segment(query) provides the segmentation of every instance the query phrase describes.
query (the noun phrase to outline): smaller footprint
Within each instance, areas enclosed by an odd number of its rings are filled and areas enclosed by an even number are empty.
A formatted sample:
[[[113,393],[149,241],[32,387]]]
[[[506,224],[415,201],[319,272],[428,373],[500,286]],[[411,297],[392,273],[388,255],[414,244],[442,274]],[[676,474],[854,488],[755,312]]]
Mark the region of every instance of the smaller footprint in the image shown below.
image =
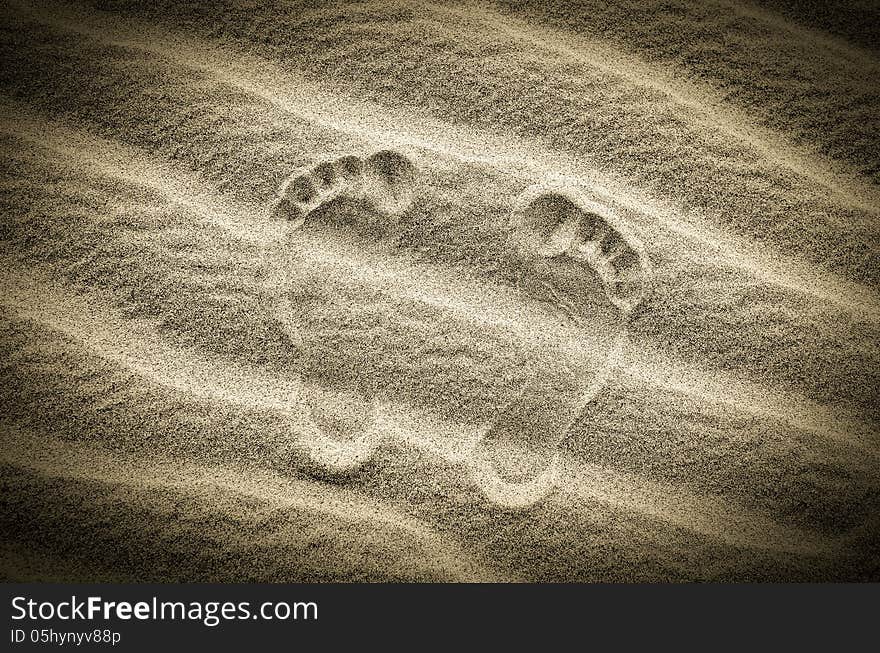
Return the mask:
[[[331,161],[323,161],[291,175],[281,186],[275,210],[275,215],[292,222],[295,229],[302,226],[310,214],[339,197],[365,201],[380,213],[395,216],[402,214],[412,205],[415,194],[417,171],[411,160],[403,154],[390,150],[381,150],[364,159],[354,155],[347,155]]]

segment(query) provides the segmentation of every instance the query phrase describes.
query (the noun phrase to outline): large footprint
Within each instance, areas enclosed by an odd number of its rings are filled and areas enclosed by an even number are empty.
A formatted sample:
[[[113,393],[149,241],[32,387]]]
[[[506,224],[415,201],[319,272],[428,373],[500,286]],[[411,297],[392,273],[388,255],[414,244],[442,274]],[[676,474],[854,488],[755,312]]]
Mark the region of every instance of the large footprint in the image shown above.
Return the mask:
[[[496,504],[511,508],[524,508],[538,501],[554,489],[560,476],[558,447],[574,423],[583,418],[585,409],[603,387],[626,334],[626,323],[631,313],[646,296],[652,275],[650,264],[638,239],[611,211],[590,199],[579,189],[532,186],[519,197],[511,216],[513,232],[512,242],[520,257],[533,263],[532,272],[574,323],[594,331],[594,359],[585,366],[570,356],[561,355],[558,368],[534,371],[533,379],[478,436],[472,454],[472,470],[477,483],[487,497]]]
[[[311,215],[341,197],[365,202],[380,216],[390,218],[405,212],[414,200],[417,170],[408,157],[392,150],[383,150],[363,159],[353,154],[322,162],[296,172],[283,182],[275,208],[275,215],[290,222],[293,231],[303,227]],[[320,474],[337,475],[355,471],[372,458],[383,434],[383,413],[381,403],[374,397],[366,398],[323,391],[307,393],[305,399],[308,409],[304,426],[305,436],[300,443],[309,459]]]

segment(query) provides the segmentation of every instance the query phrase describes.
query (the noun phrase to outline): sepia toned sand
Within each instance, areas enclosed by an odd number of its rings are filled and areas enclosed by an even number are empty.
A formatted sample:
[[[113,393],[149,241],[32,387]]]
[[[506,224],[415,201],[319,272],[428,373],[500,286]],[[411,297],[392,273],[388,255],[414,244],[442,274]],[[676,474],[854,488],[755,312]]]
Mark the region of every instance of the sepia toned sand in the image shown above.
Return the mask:
[[[0,22],[0,230],[0,578],[7,580],[124,581],[879,581],[880,562],[880,50],[871,35],[880,13],[868,2],[802,6],[782,0],[737,5],[726,1],[270,2],[13,2]],[[543,227],[577,211],[602,217],[633,255],[636,289],[617,299],[599,262],[578,258],[571,231]],[[296,201],[297,183],[356,160],[367,172]]]

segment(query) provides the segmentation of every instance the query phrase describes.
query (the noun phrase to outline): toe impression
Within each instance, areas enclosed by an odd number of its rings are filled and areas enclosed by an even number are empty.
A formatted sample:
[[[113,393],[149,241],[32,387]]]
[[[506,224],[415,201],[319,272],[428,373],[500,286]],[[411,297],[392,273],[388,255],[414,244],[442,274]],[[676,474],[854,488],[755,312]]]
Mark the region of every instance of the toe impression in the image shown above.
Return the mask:
[[[642,302],[647,294],[652,276],[652,270],[642,245],[630,228],[609,209],[588,198],[582,190],[574,188],[553,188],[534,186],[521,193],[511,215],[514,247],[526,258],[546,258],[566,256],[595,270],[610,301],[623,313],[629,314]]]
[[[404,213],[413,203],[416,185],[417,169],[410,159],[401,153],[391,150],[382,150],[364,159],[354,155],[346,155],[333,160],[322,161],[313,166],[300,169],[286,179],[279,190],[274,212],[276,217],[289,221],[295,229],[301,227],[311,213],[340,196],[366,201],[381,213],[394,216]]]

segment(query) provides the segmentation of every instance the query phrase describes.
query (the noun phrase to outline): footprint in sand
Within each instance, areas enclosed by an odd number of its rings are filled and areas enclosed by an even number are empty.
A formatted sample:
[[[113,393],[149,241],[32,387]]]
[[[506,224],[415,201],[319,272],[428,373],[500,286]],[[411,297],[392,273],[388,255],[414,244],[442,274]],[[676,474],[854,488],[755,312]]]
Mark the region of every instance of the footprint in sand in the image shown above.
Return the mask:
[[[470,467],[478,488],[496,505],[517,509],[534,504],[554,489],[559,479],[559,446],[574,424],[585,419],[587,406],[602,389],[626,331],[627,320],[647,294],[652,275],[650,265],[638,239],[611,211],[575,188],[549,188],[535,186],[519,195],[510,218],[509,247],[527,269],[532,283],[582,333],[590,332],[591,351],[586,355],[559,347],[559,355],[543,369],[528,370],[530,379],[490,423],[479,429],[471,450]],[[275,211],[298,228],[338,196],[369,203],[374,219],[387,220],[405,213],[415,199],[417,170],[410,160],[400,153],[384,150],[364,159],[352,155],[324,162],[293,175],[283,186]],[[313,462],[326,474],[352,471],[370,460],[382,436],[382,411],[379,402],[368,397],[341,402],[311,399],[311,421],[306,446]]]
[[[556,486],[559,476],[558,447],[573,425],[585,418],[586,408],[603,387],[625,336],[628,318],[645,297],[653,274],[639,239],[608,209],[592,200],[580,189],[533,186],[520,195],[511,216],[511,243],[521,258],[530,262],[535,282],[546,288],[557,304],[576,325],[605,336],[591,340],[596,346],[590,370],[566,364],[562,355],[559,368],[535,371],[533,378],[480,434],[472,452],[472,471],[483,493],[496,504],[512,508],[527,507],[544,497]]]
[[[293,230],[302,228],[309,218],[338,198],[367,204],[375,216],[386,218],[402,214],[413,204],[417,169],[407,156],[391,150],[382,150],[365,158],[349,155],[328,161],[323,161],[294,173],[282,185],[275,207],[275,216],[289,221]],[[349,394],[322,391],[305,395],[308,413],[305,429],[307,433],[302,443],[318,474],[338,475],[355,471],[371,459],[382,438],[381,402],[375,397],[366,399]]]

